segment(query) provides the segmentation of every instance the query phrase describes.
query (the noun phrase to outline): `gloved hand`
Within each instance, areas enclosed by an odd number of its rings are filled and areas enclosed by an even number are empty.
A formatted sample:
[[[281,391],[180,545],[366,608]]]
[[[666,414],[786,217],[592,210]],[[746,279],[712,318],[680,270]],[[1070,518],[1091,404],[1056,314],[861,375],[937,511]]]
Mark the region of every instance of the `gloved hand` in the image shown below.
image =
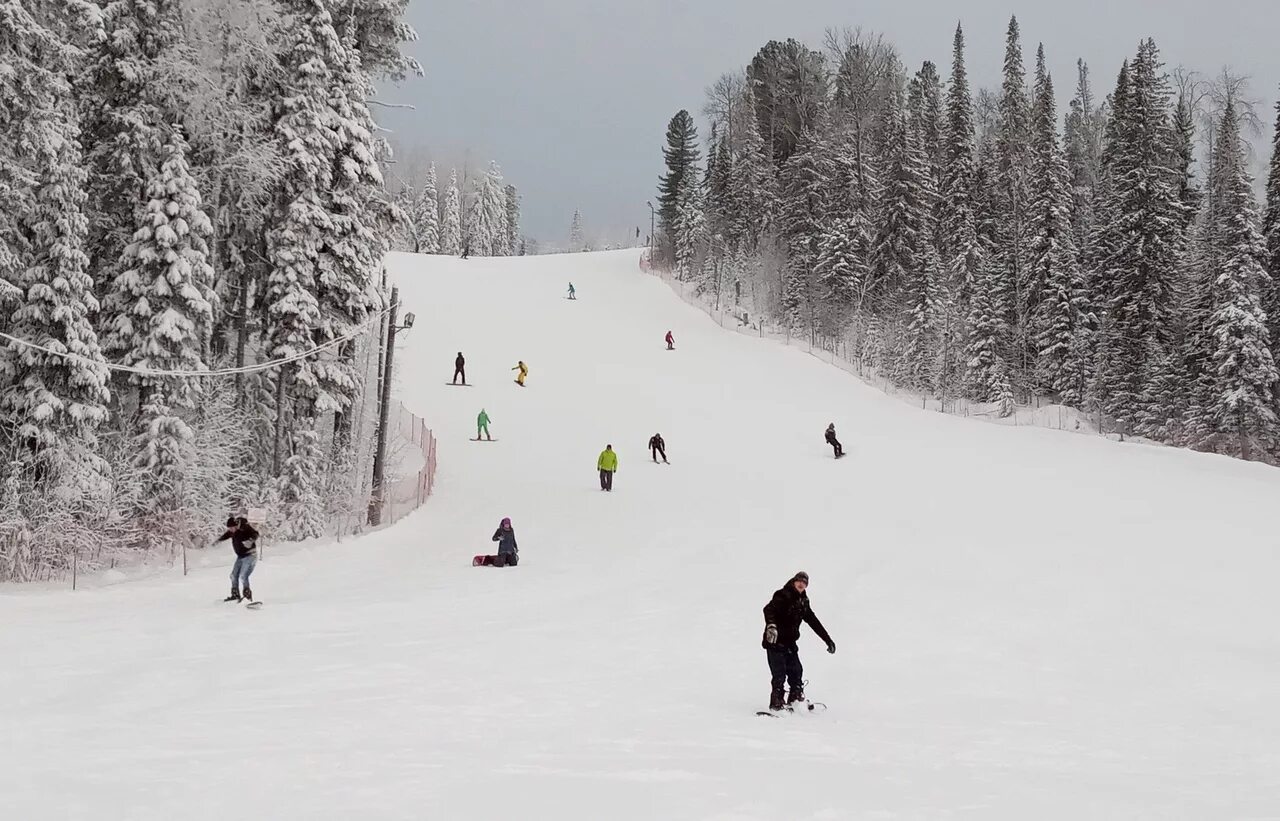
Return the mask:
[[[828,640],[827,645],[827,652],[830,654],[834,654],[836,651],[836,644],[832,641]]]
[[[774,644],[777,642],[778,634],[776,626],[772,624],[766,626],[764,637],[765,642],[769,644]]]

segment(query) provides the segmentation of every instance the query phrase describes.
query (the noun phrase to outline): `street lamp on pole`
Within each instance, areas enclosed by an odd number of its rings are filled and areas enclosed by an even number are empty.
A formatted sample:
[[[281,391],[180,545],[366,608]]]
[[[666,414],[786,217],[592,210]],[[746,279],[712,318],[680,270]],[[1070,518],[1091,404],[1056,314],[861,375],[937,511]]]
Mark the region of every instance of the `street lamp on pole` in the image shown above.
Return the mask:
[[[646,201],[651,213],[651,229],[649,237],[649,260],[651,269],[654,264],[654,252],[655,230],[655,210],[651,201]]]

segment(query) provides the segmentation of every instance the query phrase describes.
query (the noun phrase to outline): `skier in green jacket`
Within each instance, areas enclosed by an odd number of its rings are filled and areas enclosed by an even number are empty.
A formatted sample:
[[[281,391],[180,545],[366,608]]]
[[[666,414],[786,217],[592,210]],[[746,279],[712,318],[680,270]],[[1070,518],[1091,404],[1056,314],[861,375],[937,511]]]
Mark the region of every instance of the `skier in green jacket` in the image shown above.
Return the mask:
[[[610,443],[599,456],[597,466],[600,473],[600,482],[602,490],[611,492],[613,475],[617,470],[618,461],[616,452],[614,452]]]
[[[486,411],[482,408],[477,418],[477,434],[476,441],[480,440],[482,431],[486,440],[492,441],[488,428],[490,419]]]

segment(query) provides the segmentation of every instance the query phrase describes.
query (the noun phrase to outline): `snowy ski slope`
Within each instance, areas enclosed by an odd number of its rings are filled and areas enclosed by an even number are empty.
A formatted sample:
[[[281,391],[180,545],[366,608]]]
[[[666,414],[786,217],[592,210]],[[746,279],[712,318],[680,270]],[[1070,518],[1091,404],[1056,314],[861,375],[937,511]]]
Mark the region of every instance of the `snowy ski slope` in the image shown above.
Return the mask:
[[[1222,458],[1027,428],[1003,428],[915,410],[796,350],[723,331],[638,268],[636,251],[498,260],[393,257],[390,268],[418,322],[402,340],[398,393],[441,437],[438,493],[424,509],[372,537],[269,555],[253,579],[264,610],[214,604],[226,588],[226,566],[78,592],[0,589],[0,819],[935,819],[1208,819],[1280,817],[1279,471]],[[810,598],[840,648],[829,657],[806,629],[801,644],[811,696],[831,705],[827,713],[755,718],[768,696],[760,607],[797,569],[811,573]],[[513,518],[523,561],[517,569],[470,568],[503,515]],[[613,494],[599,492],[594,460],[608,442],[621,456]],[[492,416],[495,444],[467,442],[481,406]],[[649,464],[645,442],[656,431],[666,438],[671,466]],[[837,464],[821,438],[834,420],[849,456]],[[475,387],[446,387],[459,349]],[[517,359],[530,364],[527,389],[512,384]]]

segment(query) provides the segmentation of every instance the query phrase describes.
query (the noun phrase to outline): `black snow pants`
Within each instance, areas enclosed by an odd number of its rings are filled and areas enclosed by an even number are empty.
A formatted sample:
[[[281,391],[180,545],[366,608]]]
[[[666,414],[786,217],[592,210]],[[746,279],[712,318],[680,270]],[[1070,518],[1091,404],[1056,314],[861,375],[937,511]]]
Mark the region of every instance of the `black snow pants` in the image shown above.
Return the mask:
[[[657,461],[660,455],[662,460],[664,462],[668,461],[665,455],[665,449],[660,447],[655,447],[651,449],[653,456],[653,461]]]
[[[835,458],[840,458],[843,454],[843,449],[841,443],[833,436],[827,438],[827,441],[833,448]]]
[[[600,472],[600,485],[602,490],[611,491],[612,485],[613,472],[601,469]]]
[[[766,649],[771,676],[772,694],[781,698],[786,683],[792,691],[799,691],[803,689],[803,667],[798,655],[798,647],[773,646]]]
[[[465,366],[455,367],[455,372],[453,378],[453,383],[457,385],[459,377],[461,377],[462,384],[466,384],[465,370]]]

